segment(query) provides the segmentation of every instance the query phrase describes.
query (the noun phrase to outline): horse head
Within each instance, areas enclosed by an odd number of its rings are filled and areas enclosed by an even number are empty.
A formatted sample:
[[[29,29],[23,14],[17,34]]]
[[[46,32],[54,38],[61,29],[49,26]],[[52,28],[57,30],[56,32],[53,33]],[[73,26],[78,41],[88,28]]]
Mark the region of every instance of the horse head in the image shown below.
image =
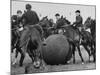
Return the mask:
[[[92,19],[90,18],[92,17],[88,17],[84,23],[84,29],[86,29],[90,28]]]
[[[50,25],[49,24],[48,16],[46,16],[42,18],[39,23],[42,27],[46,27]]]

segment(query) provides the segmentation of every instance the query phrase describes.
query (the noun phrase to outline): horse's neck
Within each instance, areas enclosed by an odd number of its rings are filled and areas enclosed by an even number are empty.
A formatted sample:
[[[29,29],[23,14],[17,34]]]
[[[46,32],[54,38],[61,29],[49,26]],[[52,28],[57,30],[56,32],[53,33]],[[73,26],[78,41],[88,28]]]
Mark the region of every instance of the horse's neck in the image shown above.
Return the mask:
[[[67,26],[72,29],[76,30],[77,28],[72,25]]]

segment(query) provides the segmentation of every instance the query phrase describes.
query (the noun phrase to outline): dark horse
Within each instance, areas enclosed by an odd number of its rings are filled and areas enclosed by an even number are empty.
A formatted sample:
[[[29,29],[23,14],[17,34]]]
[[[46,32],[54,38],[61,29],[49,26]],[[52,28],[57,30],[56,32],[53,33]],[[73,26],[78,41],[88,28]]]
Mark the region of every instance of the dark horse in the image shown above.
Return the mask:
[[[17,25],[17,16],[15,15],[14,14],[11,18],[11,37],[12,35],[11,40],[11,51],[12,53],[16,45],[18,38]]]
[[[31,38],[33,35],[34,34],[34,38],[36,36],[36,37],[41,37],[43,41],[43,38],[45,38],[51,34],[48,34],[48,29],[50,25],[50,21],[48,20],[47,16],[46,17],[43,17],[43,19],[38,24],[32,27],[32,25],[31,26],[26,26],[26,27],[24,27],[24,30],[21,32],[20,36],[21,35],[20,38],[18,39],[17,44],[16,44],[17,46],[16,46],[16,59],[18,55],[18,52],[20,52],[22,56],[20,62],[22,64],[23,61],[25,56],[25,54],[22,49],[23,47],[27,47],[23,49],[27,49],[27,51],[29,55],[31,57],[32,61],[35,61],[33,60],[33,57],[36,53],[35,52],[32,52],[32,50],[31,49],[33,49],[33,47],[36,48],[38,47],[32,46],[32,44],[29,43],[33,43],[31,42],[33,39],[30,38],[30,40],[29,40],[29,35]],[[42,36],[40,36],[35,34],[39,34],[37,33],[39,30],[40,34],[42,34]],[[38,45],[38,43],[36,42],[38,40],[34,41],[34,45]],[[34,31],[34,33],[32,33]],[[27,32],[27,34],[25,34]],[[38,30],[38,31],[35,31]],[[35,30],[34,29],[35,28]],[[35,33],[35,32],[37,32]],[[30,48],[32,48],[30,49]],[[32,30],[33,29],[33,30]],[[32,33],[32,34],[31,34]],[[17,36],[17,35],[16,35]],[[38,39],[38,38],[37,39]]]
[[[71,44],[72,42],[73,48],[73,63],[75,63],[75,48],[77,48],[82,61],[83,63],[84,61],[81,53],[80,46],[81,44],[85,49],[89,55],[89,63],[90,61],[91,52],[93,52],[93,49],[92,44],[93,46],[92,38],[91,34],[87,31],[82,30],[81,32],[76,28],[72,26],[68,26],[64,28],[65,30],[65,32],[63,33],[68,39]],[[91,50],[88,48],[89,46],[91,49]]]
[[[23,61],[25,57],[26,51],[28,53],[31,58],[33,62],[36,61],[38,61],[39,57],[40,58],[42,46],[42,39],[41,38],[43,33],[41,32],[43,31],[40,25],[33,25],[35,26],[32,25],[30,26],[26,26],[23,31],[21,35],[18,43],[18,47],[17,48],[21,55],[20,62],[20,66],[24,65],[23,64]]]
[[[46,16],[42,18],[42,21],[41,19],[39,23],[43,29],[43,36],[45,39],[49,36],[48,31],[49,26],[50,28],[50,22],[47,16]]]
[[[89,58],[92,54],[94,59],[93,61],[95,62],[96,60],[96,55],[95,57],[96,49],[96,24],[95,20],[91,19],[91,17],[88,17],[84,24],[84,28],[82,32],[83,39],[81,40],[83,40],[82,43],[82,44],[88,52],[89,54]],[[90,29],[90,32],[85,30]],[[90,50],[89,50],[87,46],[91,47],[90,48]],[[83,41],[84,41],[84,42],[83,43]]]
[[[53,34],[55,34],[55,23],[53,23],[52,19],[48,19],[48,16],[46,16],[41,19],[43,20],[40,20],[39,24],[42,26],[43,30],[43,36],[45,40],[48,36],[49,36]]]
[[[61,33],[62,31],[64,36],[65,35],[67,38],[67,39],[72,46],[72,47],[73,51],[72,49],[73,59],[73,63],[75,63],[75,52],[76,48],[77,48],[82,61],[83,62],[84,62],[80,49],[80,35],[81,37],[80,32],[77,28],[73,27],[75,26],[70,25],[70,23],[67,19],[62,16],[61,19],[61,23],[60,21],[61,25],[60,28],[56,28],[55,26],[54,30],[54,34],[58,34],[60,29],[61,31],[62,29]]]
[[[18,28],[19,30],[19,26],[17,22],[17,16],[15,15],[14,14],[11,18],[11,50],[12,54],[14,49],[15,50],[16,48],[16,53],[15,57],[17,58],[18,50],[17,51],[18,45],[18,41],[20,37],[20,34]]]
[[[83,45],[84,48],[84,47],[88,54],[89,54],[89,61],[90,61],[91,52],[93,54],[94,57],[94,61],[95,61],[95,54],[94,53],[96,52],[93,50],[93,45],[94,43],[93,43],[93,39],[91,35],[90,32],[84,30],[84,26],[82,26],[82,31],[79,31],[80,30],[72,25],[68,25],[68,24],[64,23],[66,25],[62,26],[62,28],[61,28],[64,32],[63,32],[63,35],[65,35],[71,44],[73,45],[73,63],[75,63],[75,50],[77,47],[79,54],[83,63],[84,61],[81,53],[81,50],[80,50],[80,45]],[[91,48],[91,50],[88,47],[90,47]],[[90,24],[93,24],[94,22]],[[63,19],[64,20],[64,19]],[[63,22],[64,22],[64,21]],[[85,25],[85,24],[84,24]]]
[[[72,44],[73,48],[72,47],[73,51],[72,49],[73,53],[72,52],[73,55],[73,63],[75,63],[75,52],[77,47],[79,54],[79,55],[81,58],[82,62],[84,62],[81,52],[80,47],[80,36],[81,38],[80,31],[79,30],[71,25],[69,26],[64,27],[65,32],[62,34],[65,35],[71,44]]]
[[[18,52],[22,53],[21,54],[20,65],[21,67],[25,56],[25,54],[27,51],[32,60],[34,63],[34,60],[37,60],[38,52],[40,56],[41,53],[39,53],[40,51],[41,48],[42,50],[41,45],[42,45],[41,42],[42,41],[44,36],[48,36],[44,34],[45,30],[42,29],[44,25],[45,28],[45,25],[49,24],[49,20],[46,19],[45,21],[45,18],[43,18],[39,23],[33,26],[34,25],[24,27],[24,29],[21,33],[21,35],[17,43],[16,48],[17,53],[16,54],[16,59],[18,55]],[[35,58],[36,56],[36,59]]]
[[[61,23],[62,25],[61,29],[63,30],[63,36],[64,34],[67,38],[67,39],[69,42],[73,47],[72,46],[73,52],[74,61],[73,59],[74,64],[75,62],[75,49],[77,46],[79,53],[79,54],[82,60],[83,63],[84,61],[81,54],[80,49],[80,44],[79,46],[80,42],[80,33],[78,29],[74,27],[69,25],[71,23],[67,20],[65,20],[67,19],[62,17],[61,19],[62,19]],[[44,24],[47,25],[48,25],[46,32],[47,35],[48,33],[48,36],[46,35],[47,38],[49,35],[56,34],[59,32],[56,32],[60,30],[56,28],[56,23],[55,26],[49,27],[49,19],[48,21],[47,17],[44,17],[45,20],[42,19]],[[45,32],[45,31],[44,30],[44,32]]]

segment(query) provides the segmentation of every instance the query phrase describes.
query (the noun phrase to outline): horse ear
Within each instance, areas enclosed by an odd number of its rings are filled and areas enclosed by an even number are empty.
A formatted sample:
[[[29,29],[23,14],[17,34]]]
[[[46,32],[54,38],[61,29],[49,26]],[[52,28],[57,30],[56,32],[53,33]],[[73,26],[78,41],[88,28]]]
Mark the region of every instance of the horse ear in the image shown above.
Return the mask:
[[[26,11],[24,9],[24,13],[26,13]]]
[[[91,20],[91,16],[89,16],[88,19]]]
[[[48,16],[44,17],[47,18],[48,18]]]
[[[63,15],[62,14],[61,19],[63,19]]]

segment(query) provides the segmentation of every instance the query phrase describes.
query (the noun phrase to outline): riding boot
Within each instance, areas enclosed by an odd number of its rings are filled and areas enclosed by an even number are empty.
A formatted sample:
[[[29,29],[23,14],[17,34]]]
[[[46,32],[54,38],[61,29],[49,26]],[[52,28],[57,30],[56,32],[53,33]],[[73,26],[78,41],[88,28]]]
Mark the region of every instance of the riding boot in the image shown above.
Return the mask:
[[[84,58],[83,60],[82,54],[80,50],[80,49],[79,45],[77,48],[78,48],[79,55],[81,58],[82,63],[84,63]]]

